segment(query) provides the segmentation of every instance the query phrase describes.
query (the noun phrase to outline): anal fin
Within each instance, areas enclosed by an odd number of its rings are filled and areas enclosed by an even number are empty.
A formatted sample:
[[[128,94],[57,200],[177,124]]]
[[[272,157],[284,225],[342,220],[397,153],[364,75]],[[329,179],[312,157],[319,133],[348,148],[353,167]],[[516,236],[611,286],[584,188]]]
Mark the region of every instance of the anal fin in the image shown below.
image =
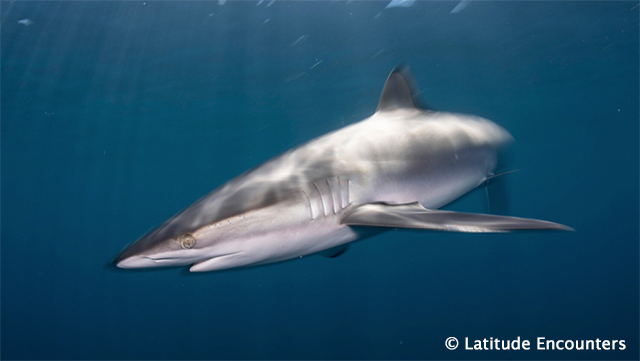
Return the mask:
[[[391,205],[383,203],[367,204],[355,208],[343,217],[341,224],[348,225],[421,229],[444,231],[482,233],[508,232],[518,230],[557,230],[572,231],[572,228],[556,223],[540,220],[496,215],[468,213],[436,210],[430,210],[423,207],[417,202],[407,204]]]

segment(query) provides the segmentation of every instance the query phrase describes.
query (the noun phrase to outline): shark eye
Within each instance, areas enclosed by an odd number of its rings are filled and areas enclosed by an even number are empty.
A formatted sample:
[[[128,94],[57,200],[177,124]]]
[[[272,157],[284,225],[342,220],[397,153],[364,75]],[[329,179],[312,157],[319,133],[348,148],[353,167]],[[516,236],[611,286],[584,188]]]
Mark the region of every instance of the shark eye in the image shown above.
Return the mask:
[[[189,234],[185,234],[180,237],[180,243],[183,249],[190,249],[194,247],[196,243],[196,242],[195,238],[191,235]]]

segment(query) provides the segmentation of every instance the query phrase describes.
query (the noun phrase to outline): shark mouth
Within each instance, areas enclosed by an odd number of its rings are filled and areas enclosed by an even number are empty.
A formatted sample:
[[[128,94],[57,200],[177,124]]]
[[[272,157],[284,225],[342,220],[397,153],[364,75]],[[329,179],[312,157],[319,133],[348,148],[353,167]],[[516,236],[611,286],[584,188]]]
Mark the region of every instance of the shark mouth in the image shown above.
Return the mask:
[[[175,257],[156,258],[155,258],[144,256],[140,257],[146,259],[153,261],[157,263],[169,262],[179,260],[181,260],[181,258]]]
[[[238,251],[240,252],[235,252],[217,256],[197,262],[192,265],[189,272],[203,272],[210,271],[227,268],[235,266],[234,262],[228,262],[236,258],[244,253],[243,251]]]

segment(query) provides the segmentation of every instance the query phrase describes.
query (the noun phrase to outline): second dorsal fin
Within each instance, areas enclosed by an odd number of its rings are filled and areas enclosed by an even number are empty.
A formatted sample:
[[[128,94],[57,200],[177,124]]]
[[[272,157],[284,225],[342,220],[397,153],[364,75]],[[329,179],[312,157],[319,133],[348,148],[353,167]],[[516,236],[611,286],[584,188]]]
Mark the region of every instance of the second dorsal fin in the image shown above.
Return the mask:
[[[417,97],[413,78],[410,73],[408,67],[400,65],[394,68],[388,77],[383,88],[378,107],[376,112],[382,112],[400,109],[429,109],[421,103]]]

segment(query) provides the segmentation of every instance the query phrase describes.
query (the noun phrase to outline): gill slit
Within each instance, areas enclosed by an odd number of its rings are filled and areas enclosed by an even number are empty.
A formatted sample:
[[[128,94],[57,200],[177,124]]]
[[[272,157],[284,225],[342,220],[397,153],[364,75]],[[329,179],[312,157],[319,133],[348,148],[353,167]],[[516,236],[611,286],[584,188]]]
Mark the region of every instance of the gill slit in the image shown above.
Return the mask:
[[[307,199],[309,207],[310,215],[310,216],[312,220],[316,220],[315,219],[313,215],[313,211],[310,197],[309,196],[305,191],[303,188],[300,188],[303,193]]]
[[[340,209],[344,209],[344,206],[342,196],[343,193],[342,188],[340,177],[336,177],[338,182],[338,191],[339,207]]]
[[[327,182],[329,189],[329,196],[331,197],[333,213],[335,214],[337,213],[335,197],[330,183],[328,178],[324,180]]]
[[[324,203],[324,200],[322,196],[322,192],[320,190],[318,186],[314,181],[313,183],[317,190],[320,198],[323,209],[323,213],[326,217],[327,216],[326,207]]]

